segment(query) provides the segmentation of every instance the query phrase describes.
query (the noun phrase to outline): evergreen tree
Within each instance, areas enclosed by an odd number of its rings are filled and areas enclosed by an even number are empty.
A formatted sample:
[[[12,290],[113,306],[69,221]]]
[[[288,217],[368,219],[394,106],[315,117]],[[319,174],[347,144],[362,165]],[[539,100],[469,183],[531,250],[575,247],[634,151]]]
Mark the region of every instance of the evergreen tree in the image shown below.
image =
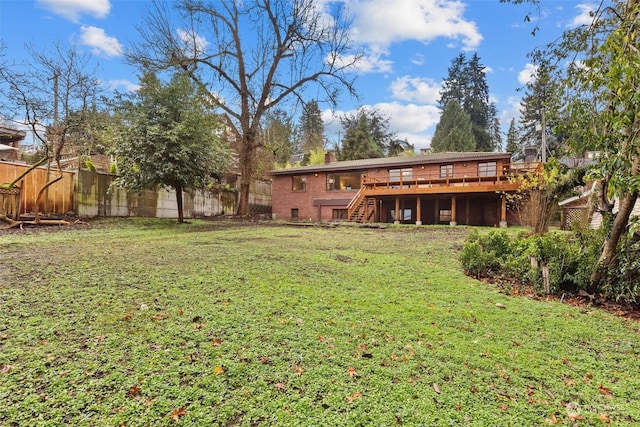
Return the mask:
[[[542,64],[537,69],[533,78],[526,86],[526,91],[522,101],[522,105],[520,122],[522,126],[520,145],[524,147],[535,147],[541,150],[542,136],[542,130],[544,126],[545,133],[547,156],[556,157],[560,152],[564,139],[563,135],[554,130],[560,122],[558,118],[562,116],[560,112],[560,106],[556,96],[557,84],[552,78],[546,65]]]
[[[512,118],[507,134],[506,143],[506,151],[512,153],[512,158],[517,160],[523,158],[523,152],[519,137],[515,119]]]
[[[317,150],[324,147],[324,127],[319,107],[317,101],[313,100],[305,104],[300,119],[299,132],[300,130],[300,151],[306,153]]]
[[[264,146],[273,156],[274,162],[282,165],[287,163],[294,150],[294,128],[292,119],[283,109],[277,109],[267,112],[263,132]]]
[[[451,100],[445,107],[435,131],[431,145],[432,151],[437,152],[442,152],[455,151],[460,152],[473,150],[475,146],[475,141],[473,131],[473,127],[468,114],[463,110],[456,100]]]
[[[439,101],[440,107],[443,111],[450,101],[455,100],[469,116],[471,122],[475,143],[471,150],[482,151],[493,151],[502,144],[499,129],[499,122],[496,109],[489,101],[489,90],[486,80],[485,67],[480,62],[480,57],[476,53],[469,59],[461,52],[452,62],[448,70],[448,76],[444,81]]]
[[[383,157],[383,151],[379,144],[377,144],[372,133],[366,114],[360,114],[359,118],[355,126],[350,126],[346,128],[346,133],[342,143],[342,147],[339,153],[341,160],[352,160]]]
[[[120,122],[114,126],[114,154],[118,163],[118,184],[125,188],[132,189],[154,188],[159,185],[175,189],[179,222],[183,222],[182,191],[206,186],[215,175],[223,170],[229,157],[229,152],[221,141],[222,127],[218,116],[211,109],[211,105],[208,98],[199,94],[186,74],[176,74],[167,85],[163,84],[154,73],[148,72],[141,79],[139,91],[133,94],[118,96],[114,103],[116,117]]]
[[[374,142],[380,150],[380,157],[387,155],[394,155],[396,149],[395,145],[396,136],[396,132],[389,130],[389,126],[390,118],[374,108],[361,108],[354,114],[341,116],[341,122],[342,126],[345,131],[345,138],[350,129],[354,129],[359,126],[362,122],[366,123],[369,132]]]
[[[454,100],[460,105],[464,105],[467,97],[468,87],[467,59],[464,53],[460,53],[457,57],[452,60],[448,72],[448,76],[443,83],[443,89],[440,93],[440,98],[438,101],[440,108],[443,110],[449,102],[449,101]]]

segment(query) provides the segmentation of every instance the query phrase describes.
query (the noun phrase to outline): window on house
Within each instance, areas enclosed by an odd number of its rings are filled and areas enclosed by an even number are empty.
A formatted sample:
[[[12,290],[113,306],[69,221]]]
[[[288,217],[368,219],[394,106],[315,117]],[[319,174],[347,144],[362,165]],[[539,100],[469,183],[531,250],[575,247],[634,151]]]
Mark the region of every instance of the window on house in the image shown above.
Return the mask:
[[[297,175],[293,175],[292,180],[292,191],[305,191],[306,189],[306,176]]]
[[[453,177],[453,165],[441,165],[440,168],[440,177],[442,178],[446,178]]]
[[[297,208],[292,208],[291,211],[291,219],[298,219],[299,217],[299,209]]]
[[[357,172],[352,172],[350,173],[331,173],[327,174],[326,187],[327,191],[338,190],[345,190],[360,189],[361,185],[361,173]]]
[[[439,215],[439,222],[451,222],[452,220],[452,211],[450,210],[440,210]]]
[[[333,209],[332,212],[332,219],[335,220],[346,220],[348,215],[348,213],[347,209]]]
[[[413,178],[413,169],[411,168],[404,168],[402,169],[390,169],[389,172],[389,181],[403,181],[412,180]]]
[[[394,209],[393,208],[390,212],[391,218],[393,221],[400,220],[404,222],[411,221],[412,217],[412,210],[410,209],[402,209],[398,212],[400,212],[399,219],[397,217]]]
[[[483,163],[479,163],[478,166],[478,176],[482,177],[495,176],[497,175],[497,166],[496,162],[485,162]]]

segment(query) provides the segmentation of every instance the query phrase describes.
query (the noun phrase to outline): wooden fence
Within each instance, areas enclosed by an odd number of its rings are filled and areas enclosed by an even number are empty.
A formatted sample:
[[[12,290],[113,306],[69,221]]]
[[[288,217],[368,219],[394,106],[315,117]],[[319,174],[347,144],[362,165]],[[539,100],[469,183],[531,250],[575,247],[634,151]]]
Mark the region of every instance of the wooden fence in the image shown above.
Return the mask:
[[[178,216],[175,192],[162,189],[154,190],[128,191],[116,188],[111,185],[115,177],[107,174],[83,170],[78,172],[63,172],[63,178],[52,185],[40,204],[40,212],[47,213],[64,214],[71,211],[82,217],[109,216],[136,216],[166,218],[174,218]],[[204,217],[228,214],[233,214],[237,204],[237,192],[220,190],[222,191],[191,191],[183,193],[184,211],[185,217]],[[0,195],[0,213],[17,218],[15,206],[20,203],[20,214],[24,216],[34,211],[35,198],[38,192],[47,180],[47,168],[38,168],[24,177],[18,195],[15,190]],[[271,214],[271,182],[257,181],[251,184],[250,196],[251,214]],[[0,183],[9,183],[29,166],[14,163],[0,162]],[[48,174],[52,179],[59,176],[59,172],[53,171]]]
[[[62,174],[62,179],[51,185],[41,198],[39,205],[40,212],[46,212],[65,213],[73,210],[74,202],[74,173],[65,171],[60,172],[55,170],[47,171],[46,167],[39,167],[28,174],[17,184],[20,188],[20,213],[24,215],[35,211],[35,205],[37,194],[46,182],[53,180]],[[28,165],[4,162],[0,162],[0,183],[9,183],[30,167]]]

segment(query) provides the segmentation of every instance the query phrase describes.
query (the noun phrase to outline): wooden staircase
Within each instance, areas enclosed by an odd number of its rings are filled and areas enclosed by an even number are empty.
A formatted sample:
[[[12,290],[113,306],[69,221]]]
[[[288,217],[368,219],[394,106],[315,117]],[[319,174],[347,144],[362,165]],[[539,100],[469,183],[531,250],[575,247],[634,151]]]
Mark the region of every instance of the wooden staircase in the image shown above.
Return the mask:
[[[348,207],[348,221],[361,223],[370,222],[375,218],[376,206],[376,199],[372,197],[366,197],[361,189],[351,201]]]

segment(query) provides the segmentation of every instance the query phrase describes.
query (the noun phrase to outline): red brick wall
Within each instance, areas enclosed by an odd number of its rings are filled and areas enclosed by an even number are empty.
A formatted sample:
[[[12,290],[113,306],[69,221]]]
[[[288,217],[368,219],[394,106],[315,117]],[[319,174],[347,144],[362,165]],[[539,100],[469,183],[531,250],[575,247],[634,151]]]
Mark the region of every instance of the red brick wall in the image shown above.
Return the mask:
[[[327,221],[332,219],[333,209],[346,209],[346,205],[342,201],[348,199],[352,199],[359,189],[326,191],[326,173],[307,173],[306,178],[306,191],[292,191],[292,175],[279,175],[273,176],[272,187],[272,211],[276,219],[291,220],[291,209],[298,209],[298,220]],[[336,205],[330,205],[330,200],[335,200]]]

